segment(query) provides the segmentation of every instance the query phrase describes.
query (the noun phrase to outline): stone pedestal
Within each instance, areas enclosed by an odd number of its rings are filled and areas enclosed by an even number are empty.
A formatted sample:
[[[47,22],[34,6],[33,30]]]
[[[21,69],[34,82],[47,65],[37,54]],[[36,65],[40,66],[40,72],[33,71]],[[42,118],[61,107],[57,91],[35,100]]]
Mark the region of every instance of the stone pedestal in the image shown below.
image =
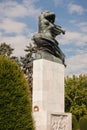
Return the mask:
[[[54,129],[54,126],[52,124],[53,116],[56,113],[57,116],[61,114],[58,113],[62,113],[63,116],[64,110],[64,77],[64,68],[65,68],[63,64],[58,63],[43,59],[38,59],[40,60],[35,60],[33,63],[33,96],[32,94],[33,99],[33,103],[32,107],[33,115],[35,123],[35,129],[38,130],[67,130],[67,129],[59,129],[56,128]],[[72,129],[68,129],[69,130],[71,130]],[[55,125],[55,122],[54,123]]]

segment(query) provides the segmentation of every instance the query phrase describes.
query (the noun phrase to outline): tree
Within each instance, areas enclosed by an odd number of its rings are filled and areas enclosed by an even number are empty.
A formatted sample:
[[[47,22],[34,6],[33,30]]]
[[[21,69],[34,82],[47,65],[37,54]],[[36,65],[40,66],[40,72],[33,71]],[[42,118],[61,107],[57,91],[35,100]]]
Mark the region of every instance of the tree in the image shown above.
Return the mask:
[[[79,122],[80,126],[80,130],[87,130],[87,115],[86,115],[82,117],[81,117]]]
[[[0,130],[32,130],[34,129],[32,116],[31,115],[31,106],[30,97],[29,87],[24,76],[24,75],[19,67],[15,62],[8,58],[3,56],[0,56]]]
[[[20,65],[18,57],[14,56],[11,56],[14,50],[15,49],[11,48],[11,46],[7,44],[4,42],[5,43],[1,43],[0,48],[0,55],[3,55],[10,58],[11,59],[15,61]]]
[[[1,43],[0,48],[0,55],[4,55],[8,57],[10,57],[14,49],[9,46],[11,45],[9,45],[4,42],[5,43]]]
[[[76,118],[76,116],[72,115],[72,130],[77,130],[78,126],[78,122]]]
[[[79,75],[78,77],[74,75],[72,76],[74,77],[66,77],[65,80],[65,111],[67,112],[71,112],[72,114],[76,116],[77,120],[79,120],[82,116],[87,114],[87,75]]]
[[[27,80],[30,87],[29,86],[31,93],[32,96],[32,80],[33,66],[34,54],[36,53],[36,49],[35,46],[34,46],[31,44],[30,44],[27,46],[26,47],[25,51],[28,52],[25,56],[26,57],[21,57],[20,60],[22,69],[25,75]],[[32,97],[31,98],[32,100]]]

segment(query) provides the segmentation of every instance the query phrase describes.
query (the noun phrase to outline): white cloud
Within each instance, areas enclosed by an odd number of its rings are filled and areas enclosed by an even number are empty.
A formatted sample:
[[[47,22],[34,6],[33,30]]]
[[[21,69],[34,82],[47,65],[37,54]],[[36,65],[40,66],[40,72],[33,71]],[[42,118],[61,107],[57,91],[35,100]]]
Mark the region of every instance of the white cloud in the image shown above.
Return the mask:
[[[32,32],[31,26],[30,29],[27,24],[28,24],[26,19],[28,16],[28,20],[30,16],[31,17],[36,18],[41,11],[41,9],[40,8],[36,8],[34,4],[36,4],[34,3],[38,1],[36,0],[31,0],[33,1],[27,0],[22,0],[21,3],[19,3],[16,1],[9,0],[7,1],[0,2],[0,17],[1,15],[0,20],[0,31],[1,31],[0,35],[4,36],[5,35],[11,34],[12,36],[12,33],[16,35],[24,35],[22,34],[30,35],[30,32]],[[22,20],[25,22],[20,22],[19,20],[20,18],[24,18]]]
[[[71,32],[67,30],[65,35],[62,36],[61,43],[64,44],[68,44],[72,42],[72,39],[74,41],[78,39],[78,36],[79,38],[81,34],[76,32]]]
[[[87,33],[87,22],[79,22],[75,20],[70,20],[70,24],[71,22],[74,26],[79,27],[77,28],[81,31],[79,32],[86,33]]]
[[[1,36],[0,41],[1,43],[5,42],[11,45],[11,47],[15,49],[14,51],[14,55],[17,56],[22,56],[25,54],[24,50],[26,47],[30,42],[29,38],[32,38],[32,29],[31,31],[28,27],[27,29],[27,22],[26,18],[32,17],[34,18],[38,17],[41,11],[41,9],[35,7],[35,2],[39,1],[37,0],[22,0],[21,3],[19,3],[16,1],[9,0],[7,1],[0,2],[0,22],[1,20],[0,27],[1,31],[0,34]],[[83,32],[74,32],[66,30],[66,34],[62,36],[60,40],[58,39],[60,44],[72,44],[80,46],[85,46],[85,45],[87,41],[86,29],[87,25],[86,23],[79,23],[78,25],[79,29]],[[85,74],[85,69],[87,69],[86,67],[87,63],[87,56],[85,53],[84,55],[84,50],[83,53],[80,53],[82,55],[79,55],[69,58],[67,58],[66,62],[67,66],[66,70],[66,74],[70,74],[69,75],[76,72],[77,74],[80,73],[84,72]],[[69,9],[70,13],[74,13],[73,12],[80,14],[83,14],[85,10],[81,7],[81,6],[73,4],[69,4]],[[61,0],[54,0],[56,5],[61,3],[63,1]],[[15,36],[7,36],[6,34],[8,34],[15,33]],[[22,32],[28,32],[26,36],[22,35],[25,34]],[[20,17],[23,21],[21,22],[19,22]],[[79,53],[79,49],[77,53],[77,54]],[[25,23],[22,22],[24,21]],[[6,35],[6,37],[4,36]],[[68,51],[70,51],[69,49]],[[73,51],[72,49],[71,51]]]
[[[68,75],[70,76],[74,74],[76,75],[76,74],[78,75],[82,73],[83,74],[87,74],[87,33],[81,32],[70,31],[66,30],[66,34],[62,36],[60,40],[59,39],[59,43],[65,45],[67,44],[67,47],[69,44],[69,48],[68,49],[66,48],[65,52],[70,54],[70,56],[68,54],[68,58],[66,58],[66,62],[67,66],[65,70],[66,70],[65,72],[65,76]],[[82,23],[84,24],[80,23],[80,25],[78,22],[78,26],[81,26],[79,27],[80,31],[83,27],[84,26],[85,28],[86,23]],[[76,55],[72,56],[71,55],[71,54],[75,53],[74,54]],[[74,49],[72,46],[73,43]],[[70,49],[70,45],[71,43],[71,47]],[[74,24],[76,24],[75,22]]]
[[[40,0],[23,0],[23,3],[27,6],[34,4]]]
[[[28,44],[30,40],[29,41],[30,36],[32,39],[32,31],[30,26],[30,28],[26,27],[28,26],[26,20],[27,16],[29,20],[29,17],[31,17],[35,18],[40,14],[41,10],[40,8],[36,8],[35,6],[35,2],[37,2],[37,0],[22,0],[20,3],[16,1],[9,0],[7,1],[2,1],[2,2],[0,1],[0,30],[1,31],[0,34],[0,41],[1,43],[6,42],[6,43],[11,45],[15,50],[14,51],[14,55],[19,56],[21,56],[25,54],[24,50]],[[19,18],[23,18],[22,20],[25,22],[19,22]],[[15,34],[15,36],[12,35]],[[25,35],[26,33],[26,37]]]
[[[75,4],[71,3],[69,4],[68,5],[69,13],[78,13],[76,14],[82,15],[85,11],[85,9],[80,5]]]
[[[87,22],[78,22],[75,20],[71,20],[73,21],[70,21],[76,29],[75,31],[71,31],[66,29],[66,31],[65,35],[62,36],[62,34],[59,40],[59,43],[64,45],[65,44],[70,45],[68,44],[72,44],[75,45],[79,47],[83,46],[87,46]]]
[[[87,74],[87,70],[86,72],[87,68],[87,53],[85,53],[71,57],[67,58],[66,61],[67,66],[66,69],[65,75],[71,75],[75,74],[79,75],[80,74]]]
[[[82,32],[87,34],[87,22],[79,22],[81,23],[76,23],[76,26],[79,27],[79,28]]]
[[[40,8],[36,8],[34,5],[35,0],[34,2],[34,0],[32,2],[29,0],[27,1],[25,0],[21,3],[19,3],[15,1],[7,0],[9,1],[6,1],[0,2],[0,16],[5,17],[9,17],[13,18],[16,17],[14,18],[20,17],[31,16],[36,18],[36,17],[41,11],[41,9]]]
[[[23,32],[25,30],[26,26],[25,24],[20,22],[14,21],[10,19],[6,18],[7,19],[3,19],[0,24],[0,29],[4,31],[4,33],[14,33],[18,34]]]
[[[73,43],[75,45],[81,46],[85,46],[87,42],[87,35],[83,33],[79,32],[75,32],[69,31],[67,30],[65,35],[63,35],[59,41],[59,43],[64,44],[69,44]]]
[[[81,55],[85,53],[86,55],[87,51],[87,47],[82,47],[84,48],[80,48],[76,49],[76,54],[80,54],[78,55],[82,54]]]
[[[15,53],[12,55],[19,56],[23,56],[25,54],[24,49],[26,48],[26,44],[27,45],[31,42],[29,41],[31,40],[26,37],[22,35],[17,35],[19,36],[11,37],[1,37],[0,40],[1,43],[6,42],[6,44],[10,44],[12,48],[16,49],[12,52]]]

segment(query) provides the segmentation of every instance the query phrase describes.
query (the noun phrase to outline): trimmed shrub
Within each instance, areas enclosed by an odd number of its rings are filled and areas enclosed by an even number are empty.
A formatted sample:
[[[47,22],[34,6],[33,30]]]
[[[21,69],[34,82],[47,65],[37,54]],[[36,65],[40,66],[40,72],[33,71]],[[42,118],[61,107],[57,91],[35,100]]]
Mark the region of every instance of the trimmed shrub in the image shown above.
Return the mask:
[[[79,121],[80,130],[87,130],[87,115],[86,115],[82,117],[81,117]]]
[[[3,56],[0,56],[0,130],[34,130],[33,123],[31,112],[31,104],[29,96],[29,92],[28,85],[25,78],[18,65],[14,62],[7,58]]]
[[[72,115],[72,130],[76,130],[78,126],[78,122],[75,116],[76,115]]]

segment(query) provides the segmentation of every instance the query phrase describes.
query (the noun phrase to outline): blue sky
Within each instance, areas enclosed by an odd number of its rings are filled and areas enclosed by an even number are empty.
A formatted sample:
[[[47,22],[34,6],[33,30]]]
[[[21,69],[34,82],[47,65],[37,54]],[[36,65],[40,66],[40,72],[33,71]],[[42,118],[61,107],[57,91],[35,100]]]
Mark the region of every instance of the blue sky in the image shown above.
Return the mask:
[[[31,41],[33,35],[38,31],[38,17],[42,11],[47,10],[54,12],[56,15],[55,25],[56,24],[62,26],[63,29],[66,30],[66,34],[64,35],[57,36],[56,40],[57,39],[60,47],[66,56],[66,61],[67,67],[65,70],[65,75],[69,75],[69,76],[74,74],[78,75],[79,74],[87,74],[87,1],[85,0],[0,0],[0,44],[4,42],[11,45],[15,50],[13,55],[19,56],[23,56],[25,54],[24,50],[29,43],[33,41]]]

